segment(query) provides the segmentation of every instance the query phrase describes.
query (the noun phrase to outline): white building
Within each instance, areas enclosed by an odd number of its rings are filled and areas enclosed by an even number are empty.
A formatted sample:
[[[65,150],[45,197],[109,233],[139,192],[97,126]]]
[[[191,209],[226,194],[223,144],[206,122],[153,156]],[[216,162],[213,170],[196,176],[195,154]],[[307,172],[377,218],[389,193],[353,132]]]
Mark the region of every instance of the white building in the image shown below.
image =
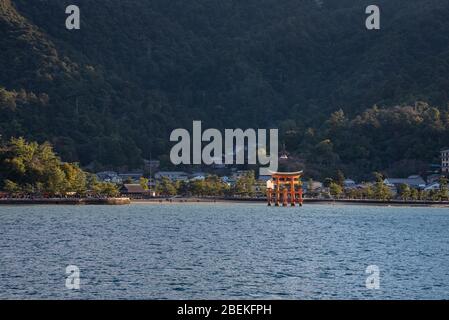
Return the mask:
[[[231,186],[235,185],[236,181],[236,180],[227,176],[223,176],[222,178],[221,176],[221,181],[229,186]]]
[[[314,180],[310,181],[305,181],[303,185],[303,188],[305,192],[311,192],[318,191],[323,189],[323,183],[322,183],[318,181],[313,181]]]
[[[424,180],[421,176],[417,175],[413,175],[406,178],[388,178],[384,180],[384,184],[390,187],[397,187],[400,185],[404,184],[409,186],[410,187],[418,189],[423,189],[427,186]]]
[[[100,172],[96,173],[97,178],[101,181],[104,182],[109,182],[117,184],[121,184],[122,182],[122,180],[116,172],[112,171],[103,171],[105,172]]]
[[[431,174],[433,175],[429,175],[426,180],[428,185],[433,183],[435,182],[439,182],[442,175],[440,174]]]
[[[440,184],[437,182],[435,182],[430,184],[423,189],[426,191],[436,191],[440,190]]]
[[[441,151],[441,172],[444,173],[449,173],[449,149],[445,149]]]
[[[118,174],[119,177],[123,182],[130,181],[134,183],[139,183],[141,177],[142,179],[143,175],[143,172],[131,172],[127,173],[122,173]]]
[[[187,181],[189,180],[189,176],[187,173],[180,171],[160,171],[155,174],[155,179],[160,180],[163,178],[167,178],[172,181]]]
[[[232,178],[236,180],[237,180],[243,177],[252,173],[254,174],[254,171],[250,170],[239,170],[237,171],[232,174]]]
[[[206,178],[207,174],[203,172],[198,172],[191,174],[190,179],[190,180],[195,181],[204,181]]]
[[[343,183],[345,188],[355,188],[356,186],[356,182],[354,180],[350,179],[345,179]]]
[[[266,182],[270,180],[271,180],[272,176],[271,178],[271,175],[260,175],[258,179],[259,181]]]

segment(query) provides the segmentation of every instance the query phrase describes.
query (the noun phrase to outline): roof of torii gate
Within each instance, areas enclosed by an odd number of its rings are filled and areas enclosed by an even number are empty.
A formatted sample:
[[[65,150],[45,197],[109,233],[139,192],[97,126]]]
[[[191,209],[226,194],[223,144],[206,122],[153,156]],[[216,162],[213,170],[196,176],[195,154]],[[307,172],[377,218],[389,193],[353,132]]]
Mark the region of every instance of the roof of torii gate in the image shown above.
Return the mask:
[[[302,169],[301,171],[293,172],[274,172],[270,171],[270,174],[273,176],[301,176],[303,173]]]

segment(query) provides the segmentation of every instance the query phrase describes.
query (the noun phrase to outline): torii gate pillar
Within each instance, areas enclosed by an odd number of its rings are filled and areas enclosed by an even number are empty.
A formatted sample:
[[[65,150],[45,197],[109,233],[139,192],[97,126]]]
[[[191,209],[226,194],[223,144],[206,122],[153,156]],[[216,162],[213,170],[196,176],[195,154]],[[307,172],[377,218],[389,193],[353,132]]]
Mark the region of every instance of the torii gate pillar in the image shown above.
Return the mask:
[[[303,202],[303,196],[302,183],[301,178],[304,172],[301,171],[297,172],[273,172],[271,181],[267,181],[267,200],[268,206],[271,206],[273,202],[276,206],[280,206],[282,202],[282,206],[288,206],[289,203],[292,207],[293,206],[297,205],[302,206]]]

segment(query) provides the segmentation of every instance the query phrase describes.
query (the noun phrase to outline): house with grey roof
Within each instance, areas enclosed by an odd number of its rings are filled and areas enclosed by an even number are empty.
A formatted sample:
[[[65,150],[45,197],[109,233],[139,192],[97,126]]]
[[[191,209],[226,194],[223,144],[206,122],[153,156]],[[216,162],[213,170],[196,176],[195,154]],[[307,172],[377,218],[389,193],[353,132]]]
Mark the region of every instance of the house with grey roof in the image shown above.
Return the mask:
[[[160,171],[155,174],[155,179],[160,180],[164,178],[166,178],[172,181],[188,181],[189,179],[189,174],[185,172],[179,171]]]
[[[345,179],[343,183],[343,185],[345,189],[349,189],[356,188],[357,185],[355,181],[351,179]]]
[[[124,196],[126,196],[132,198],[143,198],[147,197],[154,196],[154,192],[149,190],[145,190],[140,184],[124,184],[120,189],[120,193]]]
[[[143,171],[138,171],[140,172],[134,172],[122,173],[118,174],[118,175],[122,181],[126,182],[129,181],[133,183],[139,183],[140,178],[144,177],[143,176]]]
[[[419,189],[423,189],[426,187],[426,183],[422,177],[418,175],[413,175],[406,178],[388,178],[384,180],[384,184],[390,187],[398,187],[398,186],[403,184],[407,185],[412,188]]]
[[[440,190],[440,183],[436,182],[435,182],[433,183],[432,183],[428,185],[423,189],[426,191],[436,191]]]
[[[100,172],[96,173],[97,178],[101,181],[104,182],[109,182],[117,184],[123,183],[121,182],[123,181],[116,172],[112,171],[102,171],[104,172]]]

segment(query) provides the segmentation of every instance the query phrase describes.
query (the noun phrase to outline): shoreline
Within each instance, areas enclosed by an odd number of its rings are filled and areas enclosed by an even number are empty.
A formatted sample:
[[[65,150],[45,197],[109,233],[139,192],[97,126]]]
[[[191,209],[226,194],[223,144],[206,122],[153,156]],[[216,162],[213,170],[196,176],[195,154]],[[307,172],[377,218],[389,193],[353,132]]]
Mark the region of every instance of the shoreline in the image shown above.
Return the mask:
[[[415,207],[438,207],[449,208],[449,201],[441,201],[437,202],[420,200],[421,201],[411,201],[393,200],[389,201],[375,200],[374,199],[370,200],[366,199],[362,200],[346,199],[312,199],[304,198],[304,205],[312,205],[316,204],[325,205],[357,205],[380,206],[395,206],[402,207],[400,206]],[[266,199],[260,198],[249,198],[245,199],[231,198],[202,198],[188,197],[186,198],[163,198],[141,199],[131,199],[131,204],[184,204],[207,203],[236,203],[267,204]]]
[[[60,198],[62,199],[56,198],[43,199],[38,198],[34,199],[18,199],[9,198],[5,199],[0,199],[0,205],[127,205],[131,204],[131,198]]]
[[[124,197],[118,197],[116,198],[72,198],[26,199],[16,199],[10,198],[4,199],[0,199],[0,206],[3,205],[116,205],[145,204],[197,204],[226,203],[245,204],[243,203],[258,204],[268,204],[265,198],[228,198],[224,197],[210,198],[184,197],[135,199]],[[356,205],[379,206],[390,206],[425,207],[436,207],[449,208],[449,201],[441,201],[437,202],[420,200],[416,201],[408,201],[396,200],[386,201],[370,199],[357,200],[353,199],[316,199],[304,198],[304,205]]]

